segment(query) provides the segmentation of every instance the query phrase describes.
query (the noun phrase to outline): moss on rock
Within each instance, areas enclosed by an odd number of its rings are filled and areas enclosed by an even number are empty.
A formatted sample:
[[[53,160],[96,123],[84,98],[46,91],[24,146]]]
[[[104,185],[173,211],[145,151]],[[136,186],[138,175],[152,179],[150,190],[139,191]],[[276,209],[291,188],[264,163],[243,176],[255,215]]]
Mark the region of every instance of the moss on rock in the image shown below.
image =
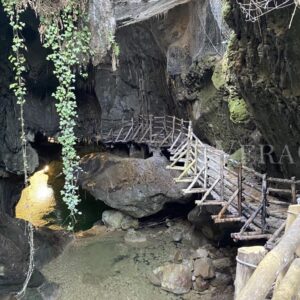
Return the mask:
[[[211,79],[215,87],[215,88],[219,90],[221,87],[225,85],[226,81],[226,74],[227,66],[225,56],[221,61],[217,62],[215,66],[214,72]]]
[[[250,117],[250,114],[249,114],[247,105],[244,99],[239,97],[232,97],[234,98],[229,98],[228,103],[229,110],[230,114],[230,119],[235,123],[244,123],[248,121]]]

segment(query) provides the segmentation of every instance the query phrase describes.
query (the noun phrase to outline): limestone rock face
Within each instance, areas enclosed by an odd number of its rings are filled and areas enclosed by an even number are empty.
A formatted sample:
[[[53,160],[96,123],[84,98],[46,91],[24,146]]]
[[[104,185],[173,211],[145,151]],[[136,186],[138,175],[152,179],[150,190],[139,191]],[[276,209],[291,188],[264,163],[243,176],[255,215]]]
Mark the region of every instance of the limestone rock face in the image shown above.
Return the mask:
[[[91,154],[82,158],[81,165],[83,171],[79,178],[79,182],[83,189],[87,190],[97,199],[101,200],[111,207],[121,211],[133,217],[139,218],[151,215],[160,211],[166,203],[173,202],[185,203],[190,199],[183,196],[180,184],[174,184],[173,179],[177,173],[166,169],[168,162],[166,158],[157,154],[147,159],[122,158],[115,156],[109,156],[106,154]]]
[[[188,293],[192,287],[192,275],[191,270],[188,266],[181,264],[167,264],[169,265],[162,266],[154,270],[153,272],[156,276],[156,277],[160,279],[161,287],[162,289],[166,290],[175,294],[181,294]]]
[[[256,124],[267,144],[272,145],[274,162],[277,162],[276,167],[273,163],[273,170],[280,167],[281,171],[287,176],[300,176],[300,158],[298,154],[299,148],[299,134],[300,122],[298,117],[300,108],[300,90],[299,86],[300,64],[300,56],[299,52],[300,40],[299,34],[300,22],[300,14],[297,10],[290,29],[289,26],[289,17],[294,9],[289,8],[271,13],[261,18],[259,23],[246,22],[245,18],[235,1],[227,1],[225,15],[226,21],[234,31],[229,42],[228,56],[230,63],[230,69],[236,79],[240,92],[247,104]],[[271,166],[264,164],[263,168],[269,167],[269,171]],[[287,155],[280,160],[282,154]]]

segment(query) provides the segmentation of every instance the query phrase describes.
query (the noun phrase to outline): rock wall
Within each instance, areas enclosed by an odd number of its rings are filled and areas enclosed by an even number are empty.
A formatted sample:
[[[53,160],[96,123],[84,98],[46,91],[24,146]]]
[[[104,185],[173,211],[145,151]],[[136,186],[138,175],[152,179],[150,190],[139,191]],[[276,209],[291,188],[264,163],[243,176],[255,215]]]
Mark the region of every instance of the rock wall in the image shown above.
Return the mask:
[[[251,134],[256,129],[245,107],[242,119],[230,103],[233,98],[239,100],[241,98],[231,79],[227,69],[227,59],[225,54],[226,46],[226,41],[229,35],[229,29],[222,21],[222,6],[220,1],[191,1],[187,4],[179,6],[168,12],[164,18],[147,21],[159,45],[166,57],[167,65],[166,69],[169,89],[176,104],[193,122],[194,128],[200,138],[212,145],[223,148],[227,152],[233,152],[239,148],[241,144],[253,144]]]
[[[47,51],[41,45],[38,30],[38,23],[33,11],[26,11],[24,18],[26,25],[23,34],[26,40],[27,51],[25,53],[27,64],[27,72],[25,75],[28,91],[24,108],[25,129],[27,134],[27,150],[29,173],[31,173],[39,166],[39,158],[37,152],[32,146],[37,132],[46,136],[56,136],[59,132],[59,121],[55,106],[55,101],[51,95],[56,87],[57,83],[52,73],[52,65],[46,59]],[[1,41],[0,50],[0,69],[1,75],[0,82],[1,86],[0,95],[0,138],[2,142],[0,144],[0,170],[4,170],[12,173],[19,174],[23,174],[23,166],[20,140],[19,109],[15,98],[9,88],[10,83],[13,81],[13,74],[12,67],[8,61],[11,45],[12,33],[2,8],[0,6],[0,37]],[[101,109],[94,92],[85,86],[77,89],[78,103],[79,108],[76,132],[79,137],[92,135],[99,132]]]
[[[246,101],[257,125],[267,143],[273,146],[275,167],[287,176],[300,176],[299,166],[300,124],[298,116],[300,108],[300,92],[299,85],[300,55],[299,51],[300,41],[299,31],[300,25],[300,13],[297,9],[291,28],[288,28],[293,8],[288,8],[272,12],[262,18],[256,23],[246,22],[235,1],[228,1],[226,7],[225,14],[227,22],[235,33],[231,40],[231,46],[229,57],[231,64],[230,68],[236,79],[241,93]],[[293,161],[289,158],[290,153]]]
[[[95,91],[102,110],[102,118],[109,119],[122,119],[122,117],[129,118],[142,114],[154,114],[156,115],[176,113],[176,109],[175,104],[168,89],[166,77],[166,59],[162,51],[158,46],[150,28],[145,24],[137,24],[119,29],[116,33],[116,39],[120,48],[119,66],[116,72],[112,71],[109,58],[107,64],[100,65],[95,72]]]

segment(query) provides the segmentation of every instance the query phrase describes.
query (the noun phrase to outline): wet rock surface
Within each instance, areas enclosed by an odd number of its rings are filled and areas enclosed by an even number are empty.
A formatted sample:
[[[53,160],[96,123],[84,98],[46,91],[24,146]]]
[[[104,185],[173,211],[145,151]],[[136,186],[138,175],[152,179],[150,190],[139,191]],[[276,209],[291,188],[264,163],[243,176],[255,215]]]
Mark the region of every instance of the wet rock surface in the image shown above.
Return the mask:
[[[290,157],[283,158],[277,166],[286,176],[299,176],[299,157],[298,153],[299,143],[299,124],[300,94],[298,82],[300,66],[300,58],[299,51],[300,39],[298,34],[300,26],[300,14],[297,9],[291,28],[289,28],[289,17],[292,13],[292,8],[274,12],[262,17],[259,22],[246,22],[245,18],[235,1],[227,1],[225,17],[226,21],[234,31],[229,43],[228,56],[230,63],[230,70],[235,77],[240,91],[248,106],[254,118],[256,124],[267,144],[272,145],[274,162],[278,162],[286,145],[294,163],[291,163]],[[260,166],[271,171],[276,172],[272,166],[272,164]]]
[[[184,294],[189,292],[192,286],[192,274],[190,269],[188,266],[181,264],[168,264],[158,268],[153,271],[154,275],[158,278],[161,288],[167,291],[171,292],[175,294]]]
[[[173,179],[177,173],[166,169],[168,162],[166,158],[157,153],[152,157],[145,159],[123,158],[112,156],[108,156],[105,154],[92,154],[84,157],[81,161],[81,166],[83,170],[82,175],[80,175],[79,182],[82,188],[90,192],[95,198],[104,202],[109,206],[136,218],[152,215],[162,210],[165,204],[170,202],[189,203],[189,198],[183,196],[181,189],[183,186],[179,184],[174,184]]]
[[[0,223],[0,266],[1,270],[0,283],[0,298],[2,293],[7,294],[12,291],[18,291],[21,287],[25,279],[28,268],[29,247],[28,242],[28,231],[25,230],[25,221],[14,219],[6,215],[1,214]],[[44,276],[38,271],[42,266],[53,258],[60,254],[66,245],[70,240],[70,236],[62,232],[53,232],[45,229],[43,230],[35,230],[34,234],[35,252],[35,264],[36,268],[29,285],[31,287],[39,286],[44,283]]]
[[[135,229],[129,229],[126,234],[124,238],[124,239],[126,243],[145,243],[147,240],[146,236],[143,234],[134,230]]]

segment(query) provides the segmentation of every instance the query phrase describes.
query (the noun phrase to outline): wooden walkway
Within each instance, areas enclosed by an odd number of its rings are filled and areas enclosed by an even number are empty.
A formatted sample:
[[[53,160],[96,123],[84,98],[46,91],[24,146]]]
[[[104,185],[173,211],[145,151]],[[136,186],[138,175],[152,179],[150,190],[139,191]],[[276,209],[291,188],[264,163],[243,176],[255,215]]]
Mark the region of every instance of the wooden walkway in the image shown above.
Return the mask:
[[[101,125],[101,130],[100,134],[96,136],[96,142],[100,141],[106,144],[113,143],[125,143],[133,141],[137,143],[142,143],[154,148],[167,147],[171,146],[175,141],[178,142],[186,138],[188,131],[188,127],[189,121],[184,121],[183,119],[179,119],[174,116],[151,116],[153,115],[146,116],[142,115],[135,119],[127,120],[122,119],[118,120],[102,120]]]
[[[183,182],[187,184],[183,194],[196,194],[200,198],[195,202],[199,206],[214,206],[219,212],[211,216],[215,223],[229,223],[236,222],[241,225],[240,231],[230,234],[234,240],[252,240],[263,239],[267,240],[266,247],[271,248],[276,244],[283,233],[289,202],[296,203],[297,189],[300,185],[300,181],[294,178],[286,179],[268,177],[267,174],[261,174],[250,168],[230,159],[229,155],[200,141],[197,136],[193,133],[191,121],[185,121],[174,116],[154,116],[148,115],[129,120],[102,120],[101,131],[91,138],[85,138],[84,142],[101,142],[106,144],[136,142],[146,144],[153,148],[167,147],[171,155],[171,163],[167,168],[181,171],[180,175],[174,179],[174,183]],[[283,202],[282,197],[288,200]]]

